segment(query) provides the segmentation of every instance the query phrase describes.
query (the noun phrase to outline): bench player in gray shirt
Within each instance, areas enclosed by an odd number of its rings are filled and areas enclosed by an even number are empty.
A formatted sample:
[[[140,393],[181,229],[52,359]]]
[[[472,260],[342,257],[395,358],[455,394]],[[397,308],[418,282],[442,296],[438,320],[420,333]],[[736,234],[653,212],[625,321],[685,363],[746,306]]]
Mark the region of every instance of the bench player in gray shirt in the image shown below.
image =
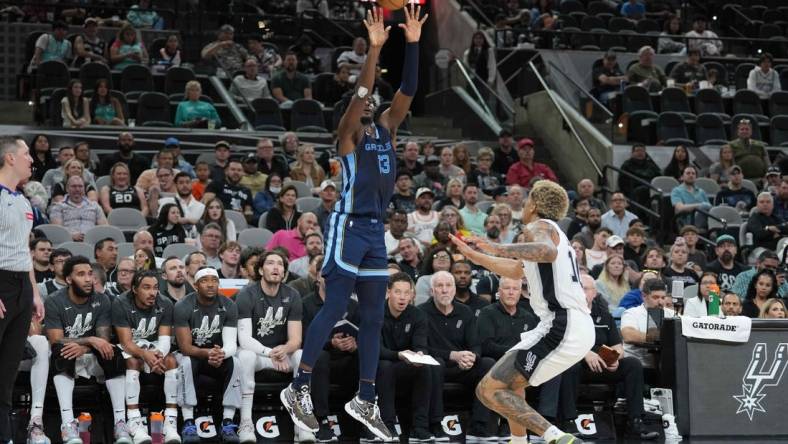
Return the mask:
[[[288,267],[287,258],[280,252],[275,250],[262,253],[259,259],[257,270],[260,280],[254,281],[242,289],[236,297],[239,316],[239,333],[242,391],[239,436],[241,443],[256,443],[255,429],[252,420],[252,408],[255,385],[255,373],[265,369],[273,369],[279,372],[288,373],[297,369],[301,358],[302,325],[301,321],[303,308],[300,296],[295,290],[284,284]]]
[[[159,294],[158,272],[148,270],[138,270],[133,277],[130,291],[115,298],[112,303],[112,323],[115,329],[118,344],[122,348],[126,366],[125,379],[128,428],[135,444],[150,443],[151,439],[139,409],[140,385],[140,372],[160,374],[164,376],[165,418],[163,430],[165,444],[179,444],[181,440],[177,432],[177,361],[174,354],[170,353],[173,321],[173,303]]]
[[[181,435],[185,444],[196,444],[200,442],[195,423],[193,410],[197,403],[197,392],[198,388],[195,384],[201,374],[222,382],[224,411],[221,432],[222,441],[226,443],[238,443],[238,437],[233,419],[240,402],[239,366],[235,356],[237,348],[237,308],[234,302],[218,293],[219,279],[217,271],[210,267],[203,267],[195,275],[195,287],[196,291],[175,304],[174,318],[175,330],[179,351],[183,356],[179,361],[179,401],[184,419],[184,423]]]
[[[53,379],[61,412],[61,435],[64,444],[82,444],[73,412],[72,399],[76,376],[103,379],[110,395],[114,419],[114,435],[116,444],[132,444],[125,421],[125,365],[120,349],[110,343],[112,333],[111,320],[111,304],[106,295],[94,292],[93,271],[89,260],[83,256],[74,256],[65,261],[63,273],[69,286],[50,295],[47,299],[45,321],[46,335],[51,346],[52,365],[55,375]]]

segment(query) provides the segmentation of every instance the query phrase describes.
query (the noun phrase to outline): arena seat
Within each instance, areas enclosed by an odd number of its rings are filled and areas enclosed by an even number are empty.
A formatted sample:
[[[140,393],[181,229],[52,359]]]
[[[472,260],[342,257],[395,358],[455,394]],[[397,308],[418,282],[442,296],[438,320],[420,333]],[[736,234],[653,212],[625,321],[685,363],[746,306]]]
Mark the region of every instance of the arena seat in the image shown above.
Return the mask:
[[[43,224],[35,227],[37,229],[43,232],[47,239],[51,241],[54,247],[58,247],[62,244],[66,242],[71,242],[72,238],[71,234],[68,229],[60,225],[48,224]]]
[[[116,227],[111,225],[98,225],[91,228],[85,233],[84,242],[91,245],[95,244],[100,240],[107,238],[113,238],[116,243],[122,243],[126,241],[123,231]]]
[[[162,257],[166,258],[172,256],[174,256],[183,259],[189,254],[193,252],[199,251],[199,249],[196,245],[192,245],[183,243],[174,243],[166,246],[163,252]]]
[[[196,80],[196,77],[194,73],[191,69],[184,67],[179,67],[173,66],[168,69],[165,74],[165,80],[164,91],[168,96],[172,94],[185,93],[185,87],[188,82],[192,80]]]
[[[305,197],[312,197],[312,192],[311,187],[304,182],[300,181],[291,180],[285,183],[292,185],[296,188],[298,198]]]
[[[696,115],[691,112],[686,93],[682,89],[674,87],[670,87],[662,90],[660,94],[660,106],[662,112],[676,112],[687,122],[696,120]]]
[[[139,96],[136,116],[137,124],[144,125],[150,122],[158,124],[160,123],[167,123],[172,126],[169,100],[167,96],[158,92],[146,92]]]
[[[56,60],[49,60],[39,64],[36,69],[36,87],[39,91],[40,95],[45,96],[50,95],[56,88],[66,88],[71,78],[68,66],[63,62]]]
[[[122,242],[117,244],[118,258],[130,257],[134,255],[134,246],[132,242]]]
[[[658,116],[657,127],[658,139],[662,144],[671,145],[694,145],[694,141],[689,138],[686,124],[681,115],[675,112],[663,112]]]
[[[83,91],[95,90],[95,86],[98,80],[103,79],[108,81],[109,89],[112,89],[113,85],[112,78],[112,74],[109,68],[106,64],[98,62],[89,62],[81,66],[79,72],[79,78],[83,87]]]
[[[788,115],[788,91],[775,91],[770,95],[769,102],[769,113],[771,117],[782,115]]]
[[[724,220],[727,226],[737,230],[741,225],[743,223],[741,215],[737,209],[729,206],[714,206],[709,211],[709,213],[719,219]],[[710,231],[721,229],[723,228],[723,224],[719,221],[712,218],[708,218],[708,227]]]
[[[737,91],[746,89],[747,85],[747,79],[751,70],[755,68],[755,64],[749,63],[740,63],[736,68],[734,74],[735,80],[734,84],[737,90]]]
[[[695,98],[695,110],[697,115],[711,113],[716,115],[726,124],[730,123],[731,119],[730,115],[725,112],[725,108],[720,94],[717,90],[710,88],[699,90]]]
[[[268,125],[275,125],[279,127],[284,127],[284,124],[280,108],[278,103],[275,99],[269,98],[257,98],[252,101],[251,104],[255,114],[254,122],[255,126]]]
[[[678,180],[671,176],[658,176],[653,178],[650,182],[652,186],[661,190],[664,196],[666,194],[669,196],[671,192],[675,187],[679,185]],[[652,196],[655,193],[652,189]]]
[[[321,205],[322,201],[320,198],[308,196],[299,197],[296,202],[296,207],[298,211],[302,213],[307,212],[313,212]]]
[[[154,90],[154,84],[152,75],[149,68],[146,66],[138,64],[132,64],[123,69],[121,73],[121,91],[123,91],[129,99],[137,99],[144,92]]]
[[[728,143],[728,138],[723,121],[715,114],[708,113],[699,115],[696,121],[695,132],[695,141],[698,146],[707,145],[724,145]]]
[[[226,217],[234,223],[237,233],[247,228],[248,226],[245,216],[240,212],[233,210],[225,210]]]
[[[771,118],[770,126],[771,144],[775,146],[779,146],[784,147],[788,146],[788,115],[778,115]]]
[[[94,246],[87,243],[83,242],[68,241],[70,242],[65,242],[60,245],[59,248],[64,248],[71,252],[73,256],[81,255],[86,257],[91,260],[91,261],[95,259],[94,254]]]
[[[244,248],[249,247],[264,248],[273,236],[273,234],[270,230],[263,228],[247,228],[239,232],[238,241]]]
[[[704,177],[698,177],[695,182],[695,186],[703,190],[709,198],[712,202],[720,190],[720,185],[714,180],[710,178]]]
[[[760,97],[756,92],[745,89],[743,90],[737,90],[733,99],[733,111],[734,115],[739,114],[749,114],[756,118],[758,123],[766,123],[770,120],[764,113]]]
[[[140,210],[133,208],[115,208],[108,215],[108,224],[116,227],[125,232],[135,232],[147,226],[147,220]]]
[[[314,126],[326,128],[325,120],[323,114],[322,106],[318,101],[310,99],[299,99],[294,101],[291,109],[290,122],[290,128],[295,129],[308,126]]]

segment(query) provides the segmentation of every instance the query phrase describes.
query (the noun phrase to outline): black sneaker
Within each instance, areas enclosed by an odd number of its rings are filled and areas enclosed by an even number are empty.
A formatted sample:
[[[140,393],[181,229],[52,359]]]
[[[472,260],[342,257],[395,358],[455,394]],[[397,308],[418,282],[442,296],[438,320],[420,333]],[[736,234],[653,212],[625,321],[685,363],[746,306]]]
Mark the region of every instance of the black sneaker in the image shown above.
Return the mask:
[[[280,400],[290,415],[293,422],[296,426],[314,433],[319,431],[319,424],[313,413],[313,406],[310,393],[310,389],[308,385],[303,385],[297,390],[290,384],[280,392]]]
[[[334,433],[333,429],[330,423],[327,419],[323,419],[320,423],[318,433],[317,431],[316,437],[318,442],[338,442],[338,438]]]
[[[432,442],[436,439],[430,432],[423,428],[415,428],[410,431],[409,439],[409,443]]]
[[[472,425],[466,435],[466,443],[483,442],[498,442],[498,437],[491,434],[485,428],[480,425]]]
[[[636,418],[630,420],[627,425],[627,436],[630,437],[643,440],[656,440],[660,436],[659,432],[646,430],[646,428],[641,418]]]
[[[381,418],[379,409],[376,403],[362,400],[357,395],[344,406],[346,413],[364,425],[371,432],[377,437],[385,441],[392,439],[393,435]]]
[[[442,425],[438,424],[435,424],[430,427],[430,432],[433,437],[435,442],[449,442],[450,440],[449,436],[444,432]]]

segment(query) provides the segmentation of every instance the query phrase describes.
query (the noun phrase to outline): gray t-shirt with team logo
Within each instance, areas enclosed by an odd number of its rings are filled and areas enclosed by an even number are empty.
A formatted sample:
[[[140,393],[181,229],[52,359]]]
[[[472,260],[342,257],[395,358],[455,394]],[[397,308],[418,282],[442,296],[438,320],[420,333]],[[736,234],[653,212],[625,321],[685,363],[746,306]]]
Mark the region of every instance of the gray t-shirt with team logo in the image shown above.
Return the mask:
[[[238,308],[238,318],[243,319],[251,318],[254,338],[266,347],[272,348],[286,343],[288,339],[287,328],[287,321],[301,321],[303,309],[301,298],[297,291],[286,285],[280,285],[279,290],[276,295],[272,296],[263,293],[260,282],[254,282],[241,289],[235,298]]]
[[[96,327],[109,327],[111,323],[111,303],[106,295],[99,293],[93,293],[84,304],[75,304],[68,297],[68,286],[52,294],[46,299],[45,306],[46,313],[44,322],[46,329],[64,330],[64,337],[73,339],[96,336]]]
[[[199,303],[196,292],[188,295],[174,306],[174,327],[187,327],[191,329],[193,346],[204,348],[211,348],[215,345],[222,347],[222,327],[237,327],[238,311],[235,303],[227,297],[220,295],[215,296],[211,305],[203,305]]]
[[[115,298],[112,304],[112,324],[116,327],[131,329],[133,342],[137,344],[148,342],[152,343],[158,340],[158,329],[162,326],[167,326],[171,327],[173,324],[173,304],[165,298],[159,295],[154,305],[148,309],[141,309],[134,303],[132,292],[127,292]]]

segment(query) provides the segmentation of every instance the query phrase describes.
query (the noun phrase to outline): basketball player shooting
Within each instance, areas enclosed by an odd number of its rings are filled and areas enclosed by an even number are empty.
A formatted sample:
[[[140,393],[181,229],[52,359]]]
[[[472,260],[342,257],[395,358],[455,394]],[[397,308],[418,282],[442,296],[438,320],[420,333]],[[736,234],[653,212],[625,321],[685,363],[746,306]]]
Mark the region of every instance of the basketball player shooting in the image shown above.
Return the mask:
[[[504,245],[494,244],[479,238],[467,239],[468,243],[478,247],[479,251],[452,235],[451,240],[468,259],[502,276],[517,279],[526,278],[529,286],[531,307],[541,320],[537,327],[521,335],[521,341],[506,353],[480,382],[475,394],[488,407],[508,419],[512,436],[512,444],[527,444],[526,430],[531,430],[544,438],[548,444],[577,444],[583,441],[550,424],[525,401],[524,390],[528,385],[537,386],[560,374],[583,358],[593,345],[594,329],[581,284],[575,254],[566,236],[559,228],[556,222],[566,215],[568,207],[568,197],[565,191],[553,181],[541,180],[533,186],[523,210],[523,221],[527,224],[524,231],[527,237],[525,243]]]
[[[427,15],[420,19],[420,8],[412,6],[405,9],[406,22],[398,25],[404,32],[406,43],[402,82],[389,108],[382,113],[377,122],[373,121],[378,104],[373,94],[375,71],[383,45],[387,41],[391,27],[384,26],[382,10],[369,11],[364,21],[369,37],[369,50],[357,81],[357,87],[338,126],[338,149],[343,175],[341,196],[327,222],[327,244],[322,274],[325,278],[327,293],[325,302],[307,331],[300,366],[292,384],[281,392],[280,398],[297,427],[317,432],[319,425],[314,415],[310,392],[310,382],[313,367],[334,326],[345,315],[351,294],[355,291],[358,297],[358,310],[361,318],[357,341],[360,370],[359,390],[356,397],[345,405],[346,412],[364,425],[378,438],[389,441],[393,436],[381,419],[376,402],[375,382],[388,276],[384,232],[384,215],[393,192],[396,175],[396,131],[406,116],[417,88],[419,38]]]

